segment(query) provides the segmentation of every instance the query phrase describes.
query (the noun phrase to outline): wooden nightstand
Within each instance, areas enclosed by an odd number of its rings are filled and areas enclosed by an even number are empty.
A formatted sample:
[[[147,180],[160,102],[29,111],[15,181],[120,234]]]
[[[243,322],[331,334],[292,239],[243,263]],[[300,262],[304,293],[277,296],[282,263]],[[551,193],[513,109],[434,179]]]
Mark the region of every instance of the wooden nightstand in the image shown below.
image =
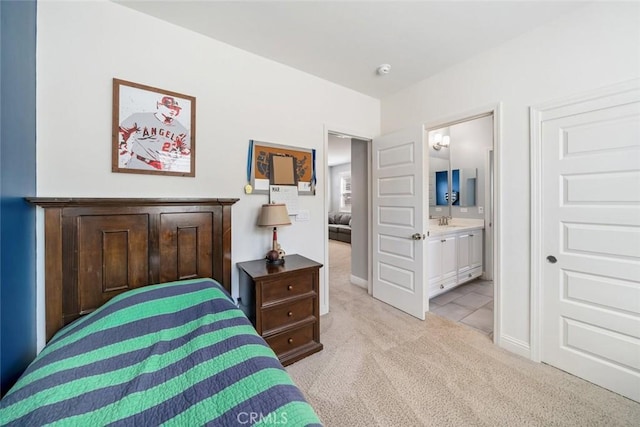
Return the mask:
[[[239,281],[241,302],[240,306],[254,325],[257,331],[266,341],[277,355],[283,365],[288,365],[321,350],[323,346],[320,342],[319,315],[319,270],[323,265],[299,255],[287,255],[283,265],[268,265],[264,259],[237,263],[240,273]]]

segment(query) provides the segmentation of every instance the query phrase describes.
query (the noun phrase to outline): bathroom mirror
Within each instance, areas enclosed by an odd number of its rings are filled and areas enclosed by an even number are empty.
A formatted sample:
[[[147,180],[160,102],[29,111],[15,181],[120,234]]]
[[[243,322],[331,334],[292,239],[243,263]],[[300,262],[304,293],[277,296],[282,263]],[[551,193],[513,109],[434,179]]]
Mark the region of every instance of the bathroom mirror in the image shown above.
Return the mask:
[[[430,201],[430,206],[441,207],[448,207],[452,206],[469,207],[476,205],[476,193],[477,169],[473,168],[462,168],[464,169],[442,170],[437,170],[431,173],[431,189],[429,197]],[[451,175],[451,180],[448,179]]]
[[[473,168],[464,168],[462,169],[452,169],[452,187],[453,201],[451,205],[464,207],[476,206],[476,191],[477,169]]]
[[[447,200],[449,189],[449,161],[448,154],[446,158],[431,155],[429,161],[430,178],[429,183],[429,196],[430,216],[450,216],[450,208]]]
[[[485,116],[443,127],[427,130],[428,148],[426,152],[428,156],[426,168],[428,167],[429,214],[430,218],[448,217],[470,219],[487,219],[491,213],[486,208],[491,202],[492,183],[491,179],[493,136],[493,116]]]
[[[429,193],[429,215],[432,217],[447,216],[452,217],[452,207],[469,207],[476,206],[477,181],[478,175],[477,168],[451,168],[457,163],[455,159],[451,159],[452,146],[446,145],[437,150],[434,149],[429,151],[429,166],[430,170]],[[434,139],[430,131],[430,140]]]

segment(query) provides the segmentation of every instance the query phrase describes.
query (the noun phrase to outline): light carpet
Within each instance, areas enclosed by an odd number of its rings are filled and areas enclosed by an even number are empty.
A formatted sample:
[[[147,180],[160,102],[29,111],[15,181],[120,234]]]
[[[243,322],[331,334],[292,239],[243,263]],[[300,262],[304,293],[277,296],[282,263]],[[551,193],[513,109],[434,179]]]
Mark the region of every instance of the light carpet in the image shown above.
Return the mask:
[[[330,312],[321,318],[321,342],[325,345],[322,351],[289,366],[287,370],[327,426],[633,426],[640,426],[640,404],[547,365],[536,363],[495,346],[488,337],[462,325],[429,313],[423,322],[370,297],[364,289],[350,284],[350,245],[330,240]]]

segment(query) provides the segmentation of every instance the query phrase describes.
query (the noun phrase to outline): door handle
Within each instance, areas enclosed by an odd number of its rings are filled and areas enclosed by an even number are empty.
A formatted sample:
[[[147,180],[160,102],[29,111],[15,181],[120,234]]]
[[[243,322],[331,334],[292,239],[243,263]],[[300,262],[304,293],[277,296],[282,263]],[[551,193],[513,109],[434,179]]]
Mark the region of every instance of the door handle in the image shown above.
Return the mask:
[[[412,241],[413,240],[422,240],[426,238],[427,237],[423,234],[419,233],[416,233],[411,236]]]
[[[552,264],[555,264],[557,262],[557,258],[552,255],[550,255],[546,257],[547,261]]]

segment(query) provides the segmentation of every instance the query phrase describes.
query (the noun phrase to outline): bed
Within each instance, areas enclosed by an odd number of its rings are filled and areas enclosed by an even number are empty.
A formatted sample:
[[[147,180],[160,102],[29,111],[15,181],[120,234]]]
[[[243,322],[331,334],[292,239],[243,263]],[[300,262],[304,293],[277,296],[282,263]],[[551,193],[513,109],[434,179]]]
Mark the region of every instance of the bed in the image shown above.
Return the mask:
[[[5,425],[168,425],[321,425],[319,419],[273,353],[229,295],[230,283],[231,207],[236,199],[84,199],[34,198],[28,200],[45,210],[45,276],[47,345],[0,402],[0,424]]]

